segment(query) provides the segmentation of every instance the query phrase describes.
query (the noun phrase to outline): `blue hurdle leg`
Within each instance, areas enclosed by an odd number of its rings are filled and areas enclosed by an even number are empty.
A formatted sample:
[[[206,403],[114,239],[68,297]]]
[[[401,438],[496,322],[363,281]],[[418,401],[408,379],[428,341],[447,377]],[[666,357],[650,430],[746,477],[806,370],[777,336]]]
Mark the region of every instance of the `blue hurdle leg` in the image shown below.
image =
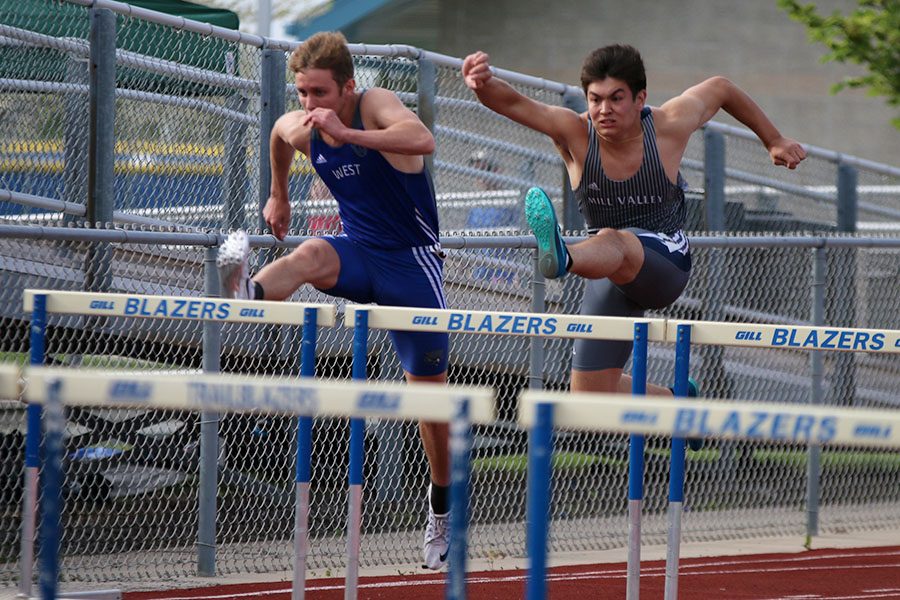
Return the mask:
[[[20,576],[19,589],[22,596],[32,597],[32,583],[34,563],[34,551],[36,536],[36,522],[39,480],[42,408],[39,404],[30,404],[26,409],[25,477],[22,504],[22,516],[20,550]],[[45,361],[46,331],[47,313],[46,308],[47,298],[46,294],[34,294],[30,336],[30,365],[43,365]]]
[[[47,401],[44,412],[46,457],[42,473],[40,566],[39,575],[41,595],[44,600],[53,600],[57,599],[59,568],[59,552],[62,534],[61,525],[63,468],[64,445],[63,434],[65,427],[65,411],[60,398],[61,381],[57,380],[49,381]]]
[[[536,414],[535,424],[529,433],[527,511],[527,531],[528,579],[526,587],[526,600],[544,600],[546,596],[547,540],[549,532],[549,521],[552,467],[552,449],[553,405],[548,403],[540,403],[535,406]]]
[[[309,516],[309,492],[311,477],[312,417],[302,416],[298,418],[296,470],[295,486],[294,571],[292,590],[292,600],[302,600],[305,596],[305,579],[309,546],[308,520]],[[306,378],[315,377],[317,332],[317,309],[307,308],[304,312],[304,321],[301,346],[301,377]]]
[[[644,458],[645,439],[643,435],[632,434],[629,439],[629,454],[628,517],[629,521],[626,587],[626,600],[637,600],[639,596],[639,589],[641,546],[641,526],[643,490]],[[632,375],[632,394],[638,396],[646,395],[648,326],[647,322],[635,322],[634,329]]]
[[[449,567],[446,586],[446,599],[451,600],[466,600],[466,590],[467,531],[469,519],[469,497],[470,463],[472,436],[469,418],[469,401],[465,397],[459,400],[456,414],[450,424],[451,483],[450,487],[451,501]]]
[[[669,521],[664,599],[669,600],[677,600],[678,578],[678,570],[680,551],[681,527],[683,507],[685,467],[685,441],[683,437],[672,437],[670,464],[669,507],[668,515]],[[687,397],[689,369],[691,326],[683,324],[678,326],[676,348],[674,394],[676,398]]]
[[[357,596],[360,547],[361,539],[362,488],[363,472],[365,425],[364,419],[350,418],[349,478],[347,550],[348,559],[345,583],[345,600],[354,600]],[[368,324],[368,312],[361,310],[356,312],[353,343],[352,376],[353,380],[366,380]]]

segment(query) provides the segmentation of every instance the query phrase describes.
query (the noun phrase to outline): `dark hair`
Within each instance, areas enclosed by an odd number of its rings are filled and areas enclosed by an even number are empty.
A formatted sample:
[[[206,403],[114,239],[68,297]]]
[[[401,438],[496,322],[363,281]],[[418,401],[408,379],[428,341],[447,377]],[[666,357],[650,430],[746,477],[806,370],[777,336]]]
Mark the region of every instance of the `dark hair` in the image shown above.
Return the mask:
[[[642,90],[646,90],[646,75],[644,65],[639,51],[630,45],[620,44],[615,44],[596,49],[585,58],[581,73],[581,81],[583,90],[587,94],[587,88],[592,82],[611,77],[624,81],[629,87],[634,97]]]
[[[344,35],[339,32],[319,32],[307,39],[293,51],[289,61],[289,67],[295,73],[311,68],[331,70],[333,78],[340,88],[354,76],[353,60]]]

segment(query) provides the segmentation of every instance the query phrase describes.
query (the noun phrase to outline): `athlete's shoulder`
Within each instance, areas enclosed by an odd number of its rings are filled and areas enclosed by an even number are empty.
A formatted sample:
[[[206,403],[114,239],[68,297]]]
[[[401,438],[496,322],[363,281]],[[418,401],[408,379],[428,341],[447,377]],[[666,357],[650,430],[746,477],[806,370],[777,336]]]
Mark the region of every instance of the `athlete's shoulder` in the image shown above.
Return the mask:
[[[359,111],[364,116],[373,115],[405,108],[405,106],[394,91],[378,87],[373,87],[362,90],[358,92]]]
[[[311,128],[303,123],[303,118],[306,113],[300,109],[283,114],[277,119],[272,132],[273,136],[277,136],[297,150],[305,153],[308,146],[311,135]]]
[[[668,102],[661,107],[651,106],[645,107],[645,111],[649,114],[642,114],[642,121],[648,118],[652,120],[654,130],[657,137],[670,135],[684,131],[689,129],[689,125],[678,110],[674,110],[670,103]]]

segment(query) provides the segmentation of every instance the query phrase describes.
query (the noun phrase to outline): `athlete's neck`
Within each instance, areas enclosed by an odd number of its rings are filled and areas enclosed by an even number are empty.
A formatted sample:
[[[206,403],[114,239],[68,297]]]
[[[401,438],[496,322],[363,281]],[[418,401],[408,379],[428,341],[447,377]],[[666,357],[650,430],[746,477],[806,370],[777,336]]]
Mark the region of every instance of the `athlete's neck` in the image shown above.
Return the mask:
[[[630,134],[623,137],[612,137],[606,136],[596,130],[594,131],[602,143],[612,145],[623,145],[634,141],[643,137],[643,129],[639,124],[637,133]]]
[[[338,116],[343,124],[348,127],[352,127],[354,118],[361,95],[355,91],[351,91],[348,96]]]

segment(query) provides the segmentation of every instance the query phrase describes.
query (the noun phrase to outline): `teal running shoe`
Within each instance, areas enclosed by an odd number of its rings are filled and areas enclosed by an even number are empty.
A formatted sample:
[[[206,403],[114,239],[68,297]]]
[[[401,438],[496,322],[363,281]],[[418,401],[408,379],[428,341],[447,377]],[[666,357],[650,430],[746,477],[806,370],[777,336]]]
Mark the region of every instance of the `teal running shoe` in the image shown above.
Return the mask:
[[[567,253],[566,248],[561,236],[561,231],[551,201],[543,190],[533,186],[527,192],[525,198],[525,213],[528,224],[537,240],[539,268],[544,277],[551,279],[559,278],[566,274]]]

